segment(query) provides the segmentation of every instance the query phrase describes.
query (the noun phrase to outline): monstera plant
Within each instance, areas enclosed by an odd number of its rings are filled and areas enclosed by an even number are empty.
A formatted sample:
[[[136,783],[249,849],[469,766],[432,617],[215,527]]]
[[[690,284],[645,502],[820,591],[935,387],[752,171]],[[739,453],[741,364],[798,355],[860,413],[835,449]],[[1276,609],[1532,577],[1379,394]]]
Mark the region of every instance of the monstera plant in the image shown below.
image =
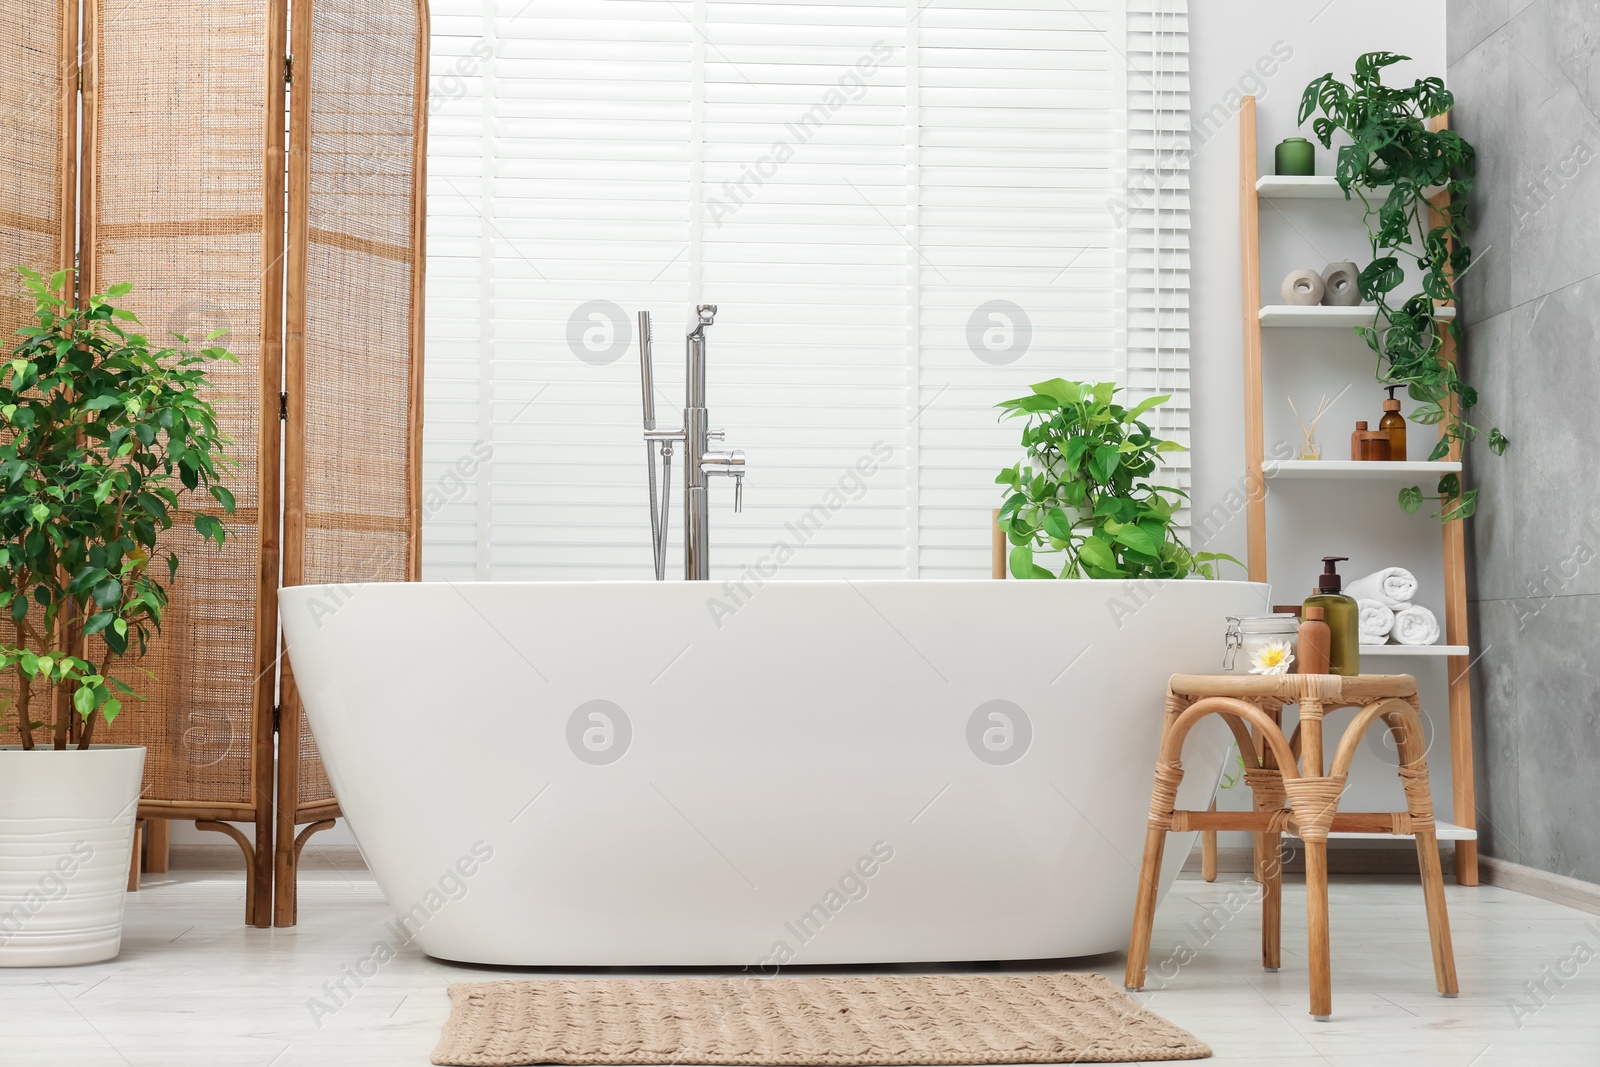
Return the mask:
[[[1001,471],[995,481],[1009,489],[996,521],[1011,543],[1009,570],[1017,578],[1054,578],[1058,575],[1036,561],[1037,552],[1058,552],[1064,559],[1059,578],[1180,578],[1195,574],[1213,578],[1219,561],[1240,562],[1223,553],[1193,552],[1177,537],[1174,517],[1187,494],[1177,488],[1154,483],[1161,455],[1184,447],[1156,437],[1141,417],[1171,397],[1152,396],[1127,409],[1114,401],[1118,388],[1112,383],[1082,383],[1057,379],[1032,385],[1032,394],[997,404],[1006,417],[1026,419],[1021,440],[1029,458]]]
[[[1339,132],[1351,140],[1338,149],[1335,176],[1347,197],[1362,201],[1372,258],[1359,275],[1360,294],[1377,306],[1376,324],[1357,330],[1377,357],[1380,382],[1404,387],[1417,404],[1410,421],[1441,426],[1441,435],[1428,459],[1438,460],[1483,431],[1469,421],[1478,396],[1443,350],[1446,333],[1459,340],[1459,323],[1440,314],[1438,302],[1452,300],[1454,281],[1471,265],[1471,251],[1464,239],[1466,194],[1473,188],[1474,148],[1452,129],[1429,130],[1428,120],[1451,110],[1454,98],[1438,77],[1419,79],[1403,88],[1383,84],[1382,70],[1410,58],[1386,51],[1360,55],[1348,84],[1327,73],[1313,80],[1304,91],[1299,109],[1300,124],[1312,117],[1312,131],[1325,148]],[[1476,507],[1477,489],[1464,489],[1457,473],[1442,475],[1431,498],[1415,485],[1400,490],[1400,506],[1414,513],[1425,499],[1437,499],[1441,521],[1470,517]],[[1490,450],[1500,456],[1509,442],[1497,427],[1487,431]],[[1421,291],[1399,297],[1409,267],[1416,269]]]

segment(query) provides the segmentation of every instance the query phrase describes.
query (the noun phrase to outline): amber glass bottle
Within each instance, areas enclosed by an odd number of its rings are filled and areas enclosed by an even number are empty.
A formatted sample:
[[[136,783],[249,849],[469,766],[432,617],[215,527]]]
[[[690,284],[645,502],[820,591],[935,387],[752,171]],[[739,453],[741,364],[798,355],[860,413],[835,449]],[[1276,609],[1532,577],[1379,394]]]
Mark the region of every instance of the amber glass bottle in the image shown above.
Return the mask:
[[[1407,422],[1400,414],[1401,403],[1395,396],[1396,386],[1388,386],[1389,398],[1383,402],[1384,415],[1379,423],[1379,429],[1388,433],[1389,445],[1389,460],[1404,461],[1408,458],[1406,452]]]

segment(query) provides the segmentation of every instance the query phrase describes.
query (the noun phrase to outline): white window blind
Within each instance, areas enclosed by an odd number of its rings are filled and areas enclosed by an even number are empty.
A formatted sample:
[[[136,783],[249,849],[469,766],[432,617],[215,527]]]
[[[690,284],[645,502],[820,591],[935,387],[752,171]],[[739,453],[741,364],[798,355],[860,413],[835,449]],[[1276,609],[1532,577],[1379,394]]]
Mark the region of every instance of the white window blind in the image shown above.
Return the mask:
[[[1187,440],[1187,103],[1183,0],[1096,0],[1065,9],[1053,0],[763,2],[759,0],[433,0],[424,577],[466,579],[649,577],[651,572],[634,311],[654,313],[659,421],[676,426],[682,404],[683,326],[692,303],[720,305],[709,339],[709,409],[750,463],[743,514],[732,513],[730,483],[712,480],[712,573],[726,579],[777,550],[782,577],[986,576],[994,473],[1017,457],[1017,425],[996,422],[993,403],[1053,376],[1125,382],[1138,394],[1177,392],[1162,432]],[[675,469],[669,575],[681,557],[679,471]]]

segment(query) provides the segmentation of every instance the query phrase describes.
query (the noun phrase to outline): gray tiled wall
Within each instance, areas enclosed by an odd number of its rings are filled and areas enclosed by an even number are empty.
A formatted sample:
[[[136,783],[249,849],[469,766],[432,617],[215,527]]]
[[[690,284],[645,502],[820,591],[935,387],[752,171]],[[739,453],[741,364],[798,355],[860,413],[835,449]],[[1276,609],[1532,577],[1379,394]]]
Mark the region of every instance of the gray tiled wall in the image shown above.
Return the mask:
[[[1479,511],[1468,531],[1474,653],[1473,688],[1480,826],[1485,854],[1561,874],[1600,883],[1600,343],[1600,3],[1563,0],[1447,0],[1448,83],[1457,98],[1453,124],[1479,151],[1470,240],[1477,260],[1461,283],[1467,376],[1482,394],[1475,424],[1500,426],[1513,443],[1501,459],[1479,444],[1468,449],[1468,479],[1481,490]]]

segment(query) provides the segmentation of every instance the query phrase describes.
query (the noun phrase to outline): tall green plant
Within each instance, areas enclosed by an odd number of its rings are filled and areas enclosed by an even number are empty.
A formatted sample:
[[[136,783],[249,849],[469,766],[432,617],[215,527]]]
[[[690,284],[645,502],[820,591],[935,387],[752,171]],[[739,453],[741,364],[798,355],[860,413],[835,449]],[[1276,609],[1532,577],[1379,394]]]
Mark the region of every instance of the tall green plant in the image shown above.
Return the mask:
[[[14,679],[16,720],[24,749],[34,747],[35,707],[52,717],[54,748],[69,745],[73,715],[79,716],[78,748],[89,748],[97,720],[113,721],[135,689],[109,672],[114,661],[130,653],[142,657],[167,605],[167,591],[151,571],[160,531],[170,528],[185,494],[204,488],[226,514],[234,511],[234,496],[221,482],[225,443],[212,405],[201,395],[208,385],[206,363],[235,357],[211,343],[196,352],[156,346],[121,324],[139,325],[135,314],[111,303],[132,289],[120,284],[76,307],[55,294],[70,290],[69,271],[46,279],[23,269],[39,324],[17,331],[24,339],[0,372],[0,611],[15,627],[16,642],[0,642],[0,670]],[[217,515],[197,511],[192,522],[201,537],[222,546],[226,530]],[[180,559],[170,551],[164,560],[169,582],[176,577]],[[70,693],[66,701],[50,700],[58,686]]]
[[[1329,72],[1313,80],[1304,91],[1299,110],[1300,124],[1316,113],[1311,129],[1325,148],[1339,130],[1352,140],[1338,149],[1335,175],[1346,196],[1362,200],[1372,259],[1359,274],[1360,294],[1376,303],[1378,325],[1357,330],[1377,357],[1380,382],[1403,386],[1419,405],[1410,416],[1412,422],[1442,425],[1442,433],[1429,458],[1437,461],[1482,431],[1468,420],[1478,395],[1442,352],[1446,330],[1459,340],[1459,324],[1440,317],[1435,302],[1452,300],[1454,280],[1471,265],[1471,250],[1464,240],[1465,196],[1473,187],[1474,148],[1452,129],[1429,131],[1426,120],[1450,111],[1454,98],[1439,78],[1418,79],[1409,88],[1384,85],[1381,70],[1410,57],[1374,51],[1358,57],[1351,82],[1345,84]],[[1425,496],[1418,485],[1400,490],[1401,507],[1414,513],[1425,499],[1438,499],[1440,520],[1464,519],[1476,510],[1477,489],[1464,490],[1458,474],[1441,476],[1435,497]],[[1419,272],[1421,291],[1399,300],[1393,295],[1406,279],[1405,259]],[[1430,224],[1423,212],[1430,188],[1442,191],[1441,205]],[[1488,431],[1489,448],[1499,456],[1510,443],[1497,427]]]
[[[1152,483],[1162,454],[1183,449],[1182,445],[1156,437],[1140,418],[1170,397],[1148,397],[1129,410],[1113,401],[1118,388],[1112,383],[1088,384],[1057,379],[1032,385],[1032,394],[997,404],[1006,417],[1027,419],[1021,438],[1029,459],[1001,471],[995,481],[1009,489],[997,520],[1011,544],[1009,571],[1017,578],[1054,578],[1058,575],[1035,562],[1035,552],[1047,550],[1065,554],[1061,578],[1183,578],[1195,572],[1211,578],[1220,560],[1240,561],[1221,553],[1193,553],[1177,538],[1173,518],[1187,494],[1176,488]]]

